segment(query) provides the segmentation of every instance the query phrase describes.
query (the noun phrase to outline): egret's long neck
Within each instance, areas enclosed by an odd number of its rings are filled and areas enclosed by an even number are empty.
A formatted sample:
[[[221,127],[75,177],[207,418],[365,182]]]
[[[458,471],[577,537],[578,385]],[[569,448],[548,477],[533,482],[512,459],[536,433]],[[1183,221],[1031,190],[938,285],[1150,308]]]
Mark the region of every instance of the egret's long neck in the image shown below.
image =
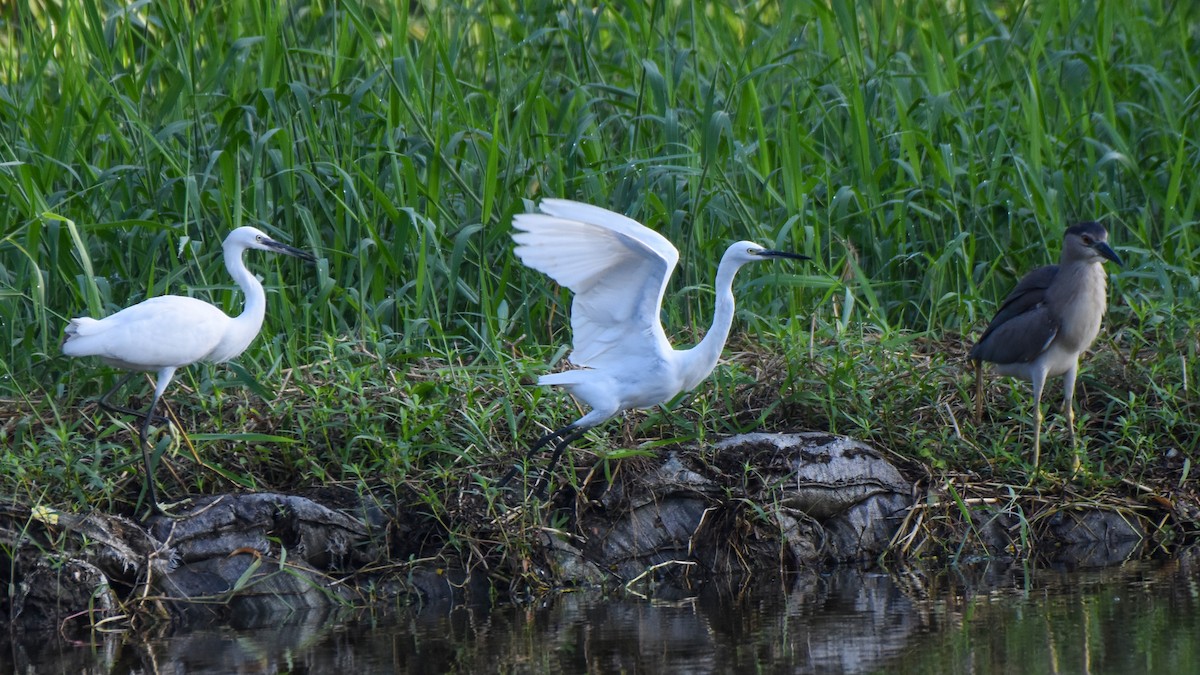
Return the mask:
[[[712,325],[703,338],[696,346],[682,353],[681,357],[687,365],[685,369],[690,378],[685,384],[685,390],[692,389],[711,373],[718,361],[731,329],[735,306],[732,288],[732,282],[741,264],[723,257],[718,269],[714,285],[715,305]]]
[[[240,331],[245,331],[247,345],[261,327],[265,313],[265,293],[261,284],[245,265],[243,259],[244,249],[226,247],[223,254],[227,270],[235,282],[243,291],[245,298],[243,312],[234,319],[239,326]]]

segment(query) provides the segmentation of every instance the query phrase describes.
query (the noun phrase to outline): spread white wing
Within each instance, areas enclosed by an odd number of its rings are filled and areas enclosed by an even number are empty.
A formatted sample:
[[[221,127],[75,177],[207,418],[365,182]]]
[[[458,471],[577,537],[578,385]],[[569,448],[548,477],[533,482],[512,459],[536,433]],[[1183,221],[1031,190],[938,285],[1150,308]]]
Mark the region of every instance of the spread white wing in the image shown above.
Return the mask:
[[[667,282],[678,261],[678,252],[666,238],[629,218],[603,208],[566,200],[548,199],[540,203],[541,214],[519,214],[513,218],[515,254],[528,266],[544,273],[574,293],[571,317],[574,350],[568,359],[576,365],[595,367],[622,360],[627,354],[645,352],[648,339],[659,345],[667,345],[659,314]]]

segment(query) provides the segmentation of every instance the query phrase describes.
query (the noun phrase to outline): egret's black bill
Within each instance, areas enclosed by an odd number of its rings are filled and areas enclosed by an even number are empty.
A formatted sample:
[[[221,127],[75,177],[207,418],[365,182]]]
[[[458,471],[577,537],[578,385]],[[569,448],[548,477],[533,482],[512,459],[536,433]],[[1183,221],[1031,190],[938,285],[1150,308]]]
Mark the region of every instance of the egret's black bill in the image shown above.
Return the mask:
[[[296,257],[311,263],[316,261],[315,256],[308,252],[270,239],[261,242],[276,252]]]
[[[1107,242],[1100,241],[1095,243],[1093,247],[1095,251],[1105,258],[1123,267],[1123,262],[1115,251],[1111,248]]]
[[[812,260],[809,256],[783,251],[767,250],[756,252],[757,255],[764,257],[772,257],[799,260]]]

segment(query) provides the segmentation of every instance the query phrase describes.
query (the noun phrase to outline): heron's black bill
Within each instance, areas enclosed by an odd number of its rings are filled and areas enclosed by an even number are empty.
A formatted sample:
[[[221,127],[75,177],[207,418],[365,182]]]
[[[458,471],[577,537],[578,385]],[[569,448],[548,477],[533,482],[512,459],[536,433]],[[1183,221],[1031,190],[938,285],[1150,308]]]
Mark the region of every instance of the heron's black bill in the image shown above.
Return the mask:
[[[272,240],[268,240],[261,242],[276,252],[299,258],[307,262],[316,262],[316,258],[309,252]]]
[[[1107,242],[1099,241],[1093,245],[1094,250],[1103,257],[1123,267],[1123,262],[1115,251],[1111,248]]]
[[[804,255],[789,252],[770,250],[764,250],[756,253],[758,255],[764,257],[770,257],[800,260],[811,260],[811,257]]]

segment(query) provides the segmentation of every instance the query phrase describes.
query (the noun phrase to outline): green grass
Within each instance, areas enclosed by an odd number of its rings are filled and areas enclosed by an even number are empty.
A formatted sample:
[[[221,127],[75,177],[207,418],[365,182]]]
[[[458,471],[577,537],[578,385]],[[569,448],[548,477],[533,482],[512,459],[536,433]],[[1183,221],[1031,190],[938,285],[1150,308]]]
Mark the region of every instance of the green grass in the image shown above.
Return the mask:
[[[1056,259],[1062,229],[1076,219],[1102,219],[1128,266],[1113,273],[1106,331],[1080,377],[1085,462],[1101,482],[1148,470],[1168,447],[1196,456],[1197,200],[1189,181],[1200,164],[1200,16],[1188,2],[1026,3],[1007,2],[709,3],[666,1],[588,6],[533,0],[505,10],[486,2],[383,3],[366,0],[263,3],[14,3],[0,10],[0,440],[0,491],[40,502],[115,508],[136,493],[139,467],[129,422],[98,413],[90,404],[116,377],[93,359],[73,361],[58,353],[63,326],[72,315],[102,315],[162,292],[196,295],[235,313],[241,306],[220,261],[220,240],[232,227],[249,223],[321,256],[319,266],[249,254],[270,293],[264,331],[234,368],[203,366],[181,372],[168,394],[209,469],[177,449],[159,479],[171,492],[292,488],[333,482],[406,484],[438,504],[454,484],[494,478],[531,440],[578,414],[565,396],[528,386],[569,342],[568,295],[512,256],[509,220],[545,196],[581,199],[628,213],[670,238],[682,253],[663,319],[677,342],[693,342],[708,325],[715,264],[728,241],[747,238],[814,256],[811,266],[745,270],[737,282],[740,334],[713,378],[669,410],[635,415],[632,430],[613,423],[589,434],[576,458],[658,439],[694,439],[752,429],[825,429],[872,439],[915,467],[1013,477],[1028,471],[1028,387],[994,385],[989,419],[973,423],[963,357],[970,341],[1021,273]],[[1046,435],[1051,462],[1067,462],[1061,419]]]

